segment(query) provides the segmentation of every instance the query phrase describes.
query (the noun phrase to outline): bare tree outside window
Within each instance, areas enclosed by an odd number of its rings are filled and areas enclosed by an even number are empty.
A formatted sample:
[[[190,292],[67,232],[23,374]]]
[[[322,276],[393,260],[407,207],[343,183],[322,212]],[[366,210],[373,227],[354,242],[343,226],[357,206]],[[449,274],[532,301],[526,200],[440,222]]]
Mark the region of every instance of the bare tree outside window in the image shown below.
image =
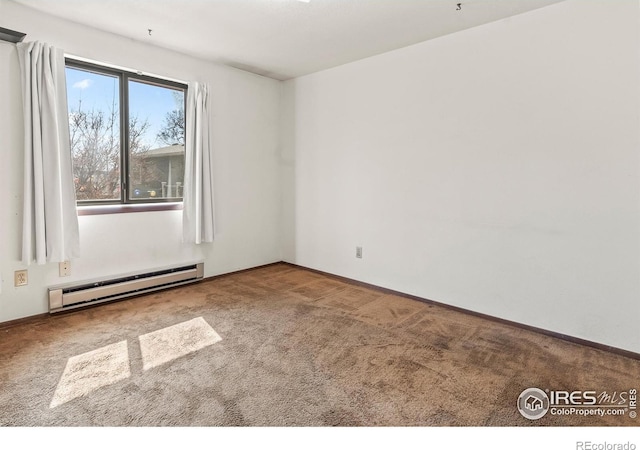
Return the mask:
[[[158,134],[158,140],[166,145],[185,145],[185,117],[184,92],[173,91],[172,94],[175,104],[175,109],[166,113],[162,128]]]

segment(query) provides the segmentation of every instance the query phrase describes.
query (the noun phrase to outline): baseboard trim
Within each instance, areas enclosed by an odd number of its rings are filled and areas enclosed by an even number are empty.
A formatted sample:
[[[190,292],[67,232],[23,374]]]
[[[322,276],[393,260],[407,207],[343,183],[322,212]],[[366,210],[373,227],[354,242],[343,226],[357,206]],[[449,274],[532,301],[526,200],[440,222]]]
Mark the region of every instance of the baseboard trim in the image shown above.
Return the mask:
[[[226,277],[239,274],[258,270],[273,266],[284,264],[289,264],[282,261],[278,261],[276,262],[268,263],[253,267],[242,269],[235,270],[231,272],[228,272],[203,278],[199,283],[204,283],[217,280]]]
[[[640,353],[638,353],[623,349],[548,330],[532,326],[463,308],[397,291],[346,277],[282,261],[285,264],[329,277],[344,282],[357,286],[373,289],[383,293],[395,295],[433,305],[442,307],[459,312],[502,324],[534,332],[582,346],[586,346],[636,360],[640,360]]]
[[[0,322],[0,330],[6,330],[13,327],[33,324],[38,323],[49,317],[49,313],[44,313],[16,319],[3,322]]]

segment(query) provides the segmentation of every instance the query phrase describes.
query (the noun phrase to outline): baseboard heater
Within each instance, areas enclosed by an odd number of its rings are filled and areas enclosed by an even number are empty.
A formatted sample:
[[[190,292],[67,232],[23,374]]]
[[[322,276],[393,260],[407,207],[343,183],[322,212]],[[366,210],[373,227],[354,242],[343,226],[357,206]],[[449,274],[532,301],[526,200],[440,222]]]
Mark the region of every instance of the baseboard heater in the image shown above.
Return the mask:
[[[114,278],[49,288],[49,313],[55,313],[104,302],[127,298],[132,296],[195,282],[203,278],[204,268],[203,262],[182,266],[155,270],[147,272],[120,276]]]

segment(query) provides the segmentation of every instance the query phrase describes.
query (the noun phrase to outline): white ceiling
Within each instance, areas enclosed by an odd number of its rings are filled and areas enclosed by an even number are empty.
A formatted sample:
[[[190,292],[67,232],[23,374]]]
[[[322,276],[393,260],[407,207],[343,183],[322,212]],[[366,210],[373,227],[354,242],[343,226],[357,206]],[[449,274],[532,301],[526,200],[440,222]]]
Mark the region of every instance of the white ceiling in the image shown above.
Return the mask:
[[[305,2],[296,0],[12,0],[41,11],[110,32],[205,59],[229,65],[270,77],[283,80],[307,74],[385,52],[552,4],[562,0],[312,0]]]

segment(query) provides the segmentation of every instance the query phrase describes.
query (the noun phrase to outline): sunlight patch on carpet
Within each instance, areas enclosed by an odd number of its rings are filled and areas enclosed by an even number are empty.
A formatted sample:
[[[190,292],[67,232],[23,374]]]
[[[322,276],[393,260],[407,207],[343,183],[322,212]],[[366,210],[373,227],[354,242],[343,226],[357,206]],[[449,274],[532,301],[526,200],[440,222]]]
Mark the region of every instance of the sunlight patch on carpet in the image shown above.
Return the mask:
[[[122,341],[86,353],[69,358],[50,405],[50,408],[54,408],[76,398],[84,396],[104,386],[110,385],[129,377],[130,371],[127,341]]]
[[[191,353],[223,340],[215,331],[201,316],[194,319],[139,336],[140,346],[143,362],[143,370],[147,370]]]

